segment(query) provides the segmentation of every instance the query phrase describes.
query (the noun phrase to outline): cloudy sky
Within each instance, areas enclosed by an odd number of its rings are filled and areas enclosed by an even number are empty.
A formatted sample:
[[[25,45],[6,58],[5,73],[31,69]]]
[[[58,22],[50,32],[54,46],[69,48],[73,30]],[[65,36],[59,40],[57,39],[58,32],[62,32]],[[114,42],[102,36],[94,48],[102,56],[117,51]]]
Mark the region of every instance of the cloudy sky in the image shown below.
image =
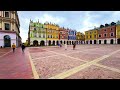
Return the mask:
[[[63,27],[63,26],[67,28],[67,27],[84,33],[84,31],[86,31],[90,29],[92,29],[95,27],[93,26],[99,27],[102,23],[104,26],[104,24],[108,23],[108,24],[112,22],[118,22],[116,21],[120,20],[120,11],[18,11],[18,13],[20,21],[20,34],[22,38],[22,41],[25,42],[27,40],[28,36],[29,25],[30,19],[34,21],[34,22],[38,21],[39,18],[39,22],[43,23],[47,21],[50,22],[54,23],[59,24],[59,26]]]

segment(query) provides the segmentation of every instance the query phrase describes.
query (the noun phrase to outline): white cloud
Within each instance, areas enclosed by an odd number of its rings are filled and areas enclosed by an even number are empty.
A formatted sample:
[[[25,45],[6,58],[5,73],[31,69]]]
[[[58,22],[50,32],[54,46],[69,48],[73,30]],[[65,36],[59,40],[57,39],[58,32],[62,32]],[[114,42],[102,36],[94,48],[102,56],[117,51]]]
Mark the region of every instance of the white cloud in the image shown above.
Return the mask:
[[[100,26],[99,25],[98,23],[93,23],[92,20],[100,16],[98,15],[93,15],[89,14],[92,12],[89,11],[87,12],[86,13],[84,17],[85,18],[83,22],[82,27],[80,30],[82,32],[86,31],[90,29],[92,29],[96,26]]]
[[[66,19],[62,17],[56,16],[52,16],[48,14],[44,14],[44,15],[40,17],[36,17],[35,20],[38,21],[38,18],[40,22],[43,23],[47,21],[53,23],[59,24],[65,22]]]
[[[25,28],[20,27],[20,35],[22,39],[22,42],[26,42],[26,41],[28,37],[28,30],[23,29]]]

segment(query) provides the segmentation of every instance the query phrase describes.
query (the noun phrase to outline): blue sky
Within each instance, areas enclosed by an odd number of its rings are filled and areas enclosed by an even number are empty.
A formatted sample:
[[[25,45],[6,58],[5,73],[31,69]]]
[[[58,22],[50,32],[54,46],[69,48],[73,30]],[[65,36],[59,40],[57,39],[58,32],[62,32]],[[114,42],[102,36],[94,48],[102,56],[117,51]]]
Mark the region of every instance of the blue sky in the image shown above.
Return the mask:
[[[99,27],[102,23],[103,25],[107,23],[108,23],[108,24],[112,22],[118,22],[116,21],[120,20],[120,11],[18,11],[18,13],[20,21],[20,36],[22,37],[22,41],[25,42],[27,40],[28,36],[29,25],[30,19],[36,22],[39,18],[39,22],[43,23],[47,21],[50,22],[55,23],[62,27],[63,27],[63,26],[67,28],[67,27],[77,31],[83,32],[94,28],[94,26]]]

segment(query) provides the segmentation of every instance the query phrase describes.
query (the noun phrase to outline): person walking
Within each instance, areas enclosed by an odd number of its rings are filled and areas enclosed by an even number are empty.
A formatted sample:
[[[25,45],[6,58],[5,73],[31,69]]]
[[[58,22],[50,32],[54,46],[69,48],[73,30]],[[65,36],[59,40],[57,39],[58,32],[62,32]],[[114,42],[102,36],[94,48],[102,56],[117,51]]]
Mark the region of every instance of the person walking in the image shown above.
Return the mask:
[[[75,42],[73,45],[73,50],[75,50],[76,44]]]
[[[67,50],[67,44],[65,42],[65,50]]]
[[[22,49],[23,54],[24,53],[25,47],[24,42],[21,47]]]
[[[14,54],[16,46],[14,43],[13,43],[12,47],[13,51]]]

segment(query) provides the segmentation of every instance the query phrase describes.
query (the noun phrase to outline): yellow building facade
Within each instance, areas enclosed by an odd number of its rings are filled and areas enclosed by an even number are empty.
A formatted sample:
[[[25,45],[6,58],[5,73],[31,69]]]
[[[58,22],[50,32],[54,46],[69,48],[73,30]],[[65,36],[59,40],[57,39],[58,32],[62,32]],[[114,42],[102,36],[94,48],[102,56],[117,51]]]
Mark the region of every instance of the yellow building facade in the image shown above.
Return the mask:
[[[88,44],[97,44],[97,40],[98,30],[96,29],[91,29],[93,30],[85,31],[85,43]]]
[[[85,37],[84,33],[78,32],[77,31],[76,36],[77,44],[83,44],[84,43]]]
[[[54,24],[46,22],[44,25],[45,25],[47,33],[46,34],[47,38],[46,36],[47,44],[48,45],[57,45],[59,41],[59,26],[56,24]]]
[[[116,25],[116,40],[117,44],[120,44],[120,21],[118,21]]]

